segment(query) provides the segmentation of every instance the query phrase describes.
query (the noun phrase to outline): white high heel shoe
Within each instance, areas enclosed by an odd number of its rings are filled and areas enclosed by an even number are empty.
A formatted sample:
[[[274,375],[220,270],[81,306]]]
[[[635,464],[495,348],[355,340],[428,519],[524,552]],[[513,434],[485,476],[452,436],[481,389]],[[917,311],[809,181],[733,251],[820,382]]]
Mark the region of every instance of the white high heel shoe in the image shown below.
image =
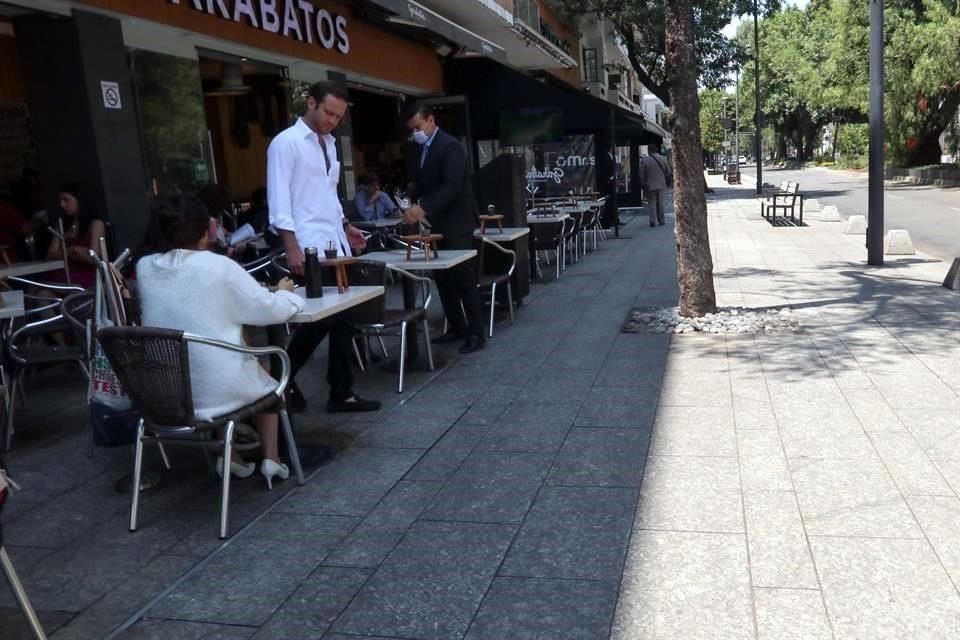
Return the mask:
[[[272,491],[272,481],[274,476],[278,477],[282,480],[289,479],[289,468],[284,464],[275,462],[268,458],[264,458],[261,464],[260,471],[266,480],[268,489]]]
[[[240,463],[231,461],[230,466],[230,473],[234,476],[242,479],[251,477],[256,469],[256,465],[254,462],[244,463]],[[216,473],[221,478],[223,477],[224,461],[222,456],[219,456],[216,461]]]

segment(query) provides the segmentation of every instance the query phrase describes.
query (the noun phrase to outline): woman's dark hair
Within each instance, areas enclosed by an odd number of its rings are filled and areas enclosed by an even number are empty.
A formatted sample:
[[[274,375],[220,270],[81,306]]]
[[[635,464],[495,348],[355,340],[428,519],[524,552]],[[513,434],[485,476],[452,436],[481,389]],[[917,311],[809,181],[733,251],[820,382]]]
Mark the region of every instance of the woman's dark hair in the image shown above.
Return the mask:
[[[164,252],[176,249],[194,248],[209,227],[210,218],[206,207],[200,199],[191,195],[184,194],[157,199],[151,204],[151,216],[147,244],[152,250]]]
[[[93,219],[103,219],[101,215],[96,214],[90,204],[86,194],[82,188],[76,183],[67,183],[60,186],[57,190],[57,194],[69,194],[77,200],[78,204],[77,222],[78,226],[78,231],[81,236],[86,234]],[[60,212],[60,218],[64,217],[66,214]]]

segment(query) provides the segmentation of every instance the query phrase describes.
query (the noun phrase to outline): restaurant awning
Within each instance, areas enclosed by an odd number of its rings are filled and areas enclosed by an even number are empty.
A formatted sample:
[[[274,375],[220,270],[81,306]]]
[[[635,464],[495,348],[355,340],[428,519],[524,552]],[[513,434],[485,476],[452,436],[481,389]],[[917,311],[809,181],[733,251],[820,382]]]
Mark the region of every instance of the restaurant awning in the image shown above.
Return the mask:
[[[371,0],[373,4],[377,5],[394,15],[387,18],[388,22],[425,29],[440,35],[449,41],[460,45],[470,52],[502,61],[506,61],[506,53],[500,46],[460,26],[428,8],[412,0]]]
[[[448,95],[464,95],[468,97],[472,132],[474,139],[498,139],[500,115],[503,110],[533,108],[557,108],[562,112],[563,129],[567,134],[590,133],[609,129],[613,114],[617,140],[631,140],[644,144],[662,141],[660,136],[649,130],[642,114],[634,113],[546,74],[536,77],[490,60],[478,58],[448,60],[445,72],[445,83]]]

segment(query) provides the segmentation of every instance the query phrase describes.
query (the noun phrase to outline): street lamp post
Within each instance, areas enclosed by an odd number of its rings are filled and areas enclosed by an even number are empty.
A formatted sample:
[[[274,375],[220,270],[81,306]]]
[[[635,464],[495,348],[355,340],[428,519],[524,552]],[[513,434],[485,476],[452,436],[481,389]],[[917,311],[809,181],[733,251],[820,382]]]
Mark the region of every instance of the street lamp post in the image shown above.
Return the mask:
[[[883,0],[871,0],[870,25],[870,54],[869,75],[870,79],[869,140],[868,226],[867,243],[868,265],[883,265],[884,205],[884,30],[884,7]]]
[[[755,132],[754,141],[754,152],[756,159],[756,192],[759,196],[762,192],[763,179],[762,174],[761,133],[763,125],[763,116],[761,110],[760,92],[759,59],[759,39],[758,0],[754,0],[753,5],[754,31],[753,35],[754,41],[755,93],[755,104],[754,127]]]

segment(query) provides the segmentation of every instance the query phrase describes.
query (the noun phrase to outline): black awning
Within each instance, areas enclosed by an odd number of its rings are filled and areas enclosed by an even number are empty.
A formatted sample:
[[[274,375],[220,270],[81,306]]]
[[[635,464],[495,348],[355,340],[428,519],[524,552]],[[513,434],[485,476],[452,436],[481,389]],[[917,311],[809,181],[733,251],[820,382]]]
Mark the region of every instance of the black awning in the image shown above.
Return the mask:
[[[448,60],[446,67],[446,88],[448,95],[463,95],[468,96],[473,139],[495,139],[499,138],[500,112],[506,109],[539,108],[558,108],[562,113],[564,131],[568,134],[592,133],[602,130],[609,130],[612,112],[614,119],[617,140],[631,140],[643,144],[661,142],[661,137],[647,129],[643,115],[630,112],[616,105],[549,76],[538,78],[490,60],[474,58]]]
[[[420,4],[411,0],[370,0],[375,4],[387,10],[396,16],[395,21],[400,24],[422,28],[440,35],[451,42],[458,44],[473,53],[478,54],[502,61],[506,60],[506,53],[501,47],[462,27]]]

